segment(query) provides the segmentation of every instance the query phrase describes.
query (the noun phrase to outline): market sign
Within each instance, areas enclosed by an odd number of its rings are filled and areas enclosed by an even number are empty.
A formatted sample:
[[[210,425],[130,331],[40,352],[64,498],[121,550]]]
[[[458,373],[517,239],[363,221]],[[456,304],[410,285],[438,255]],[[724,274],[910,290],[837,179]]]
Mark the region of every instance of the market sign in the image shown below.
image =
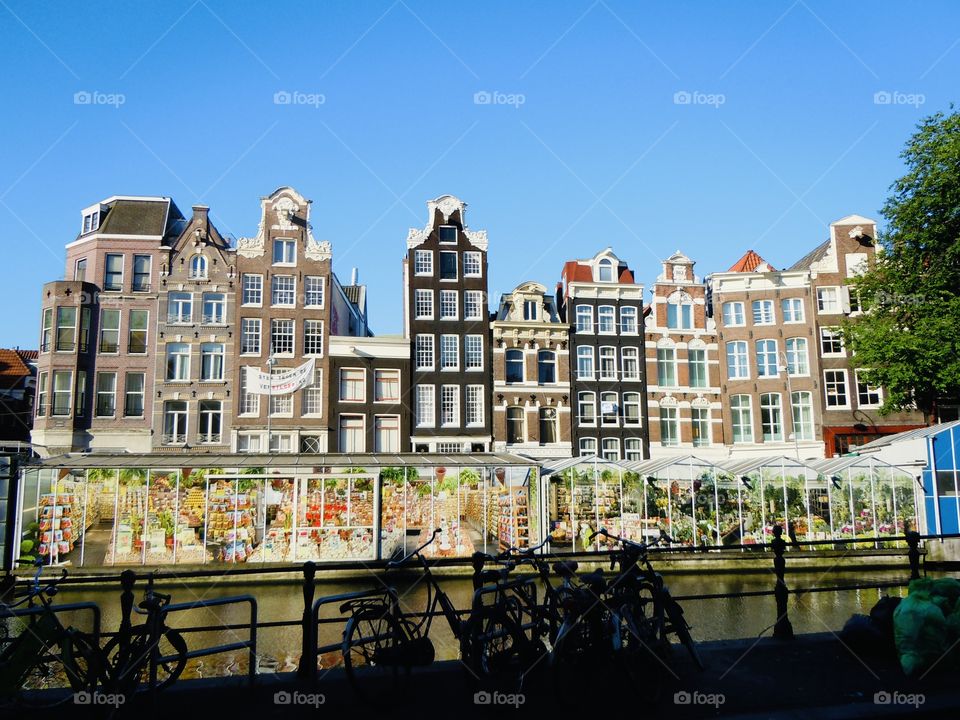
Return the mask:
[[[274,374],[262,371],[255,367],[246,367],[246,392],[254,394],[265,395],[269,394],[278,395],[290,394],[310,384],[314,375],[315,359],[311,358],[303,364],[295,368]]]

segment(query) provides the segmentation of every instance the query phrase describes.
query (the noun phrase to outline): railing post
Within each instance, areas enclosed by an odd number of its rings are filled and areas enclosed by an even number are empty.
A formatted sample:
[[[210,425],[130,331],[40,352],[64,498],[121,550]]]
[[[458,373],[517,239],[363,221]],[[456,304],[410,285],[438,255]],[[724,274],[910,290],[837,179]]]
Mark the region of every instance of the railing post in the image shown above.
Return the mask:
[[[907,543],[909,544],[908,557],[910,568],[910,580],[920,579],[920,571],[919,566],[920,556],[919,545],[921,537],[918,531],[907,531],[905,534]]]
[[[122,590],[120,602],[121,614],[121,619],[119,627],[119,647],[124,651],[128,645],[130,637],[130,632],[132,625],[131,620],[131,616],[133,608],[134,596],[133,590],[136,579],[136,575],[134,571],[130,570],[124,570],[120,576],[120,582]]]
[[[316,647],[317,640],[316,631],[313,625],[312,609],[315,590],[314,582],[316,573],[316,564],[312,561],[306,561],[303,567],[304,580],[303,589],[304,608],[302,622],[302,650],[298,672],[298,677],[305,681],[312,681],[316,679],[317,656]]]
[[[785,561],[784,554],[787,543],[782,539],[783,529],[780,525],[774,525],[773,530],[774,538],[771,543],[774,553],[774,568],[776,576],[775,595],[777,610],[777,618],[774,628],[774,637],[781,639],[790,639],[794,637],[792,625],[788,617],[788,590],[785,580]]]

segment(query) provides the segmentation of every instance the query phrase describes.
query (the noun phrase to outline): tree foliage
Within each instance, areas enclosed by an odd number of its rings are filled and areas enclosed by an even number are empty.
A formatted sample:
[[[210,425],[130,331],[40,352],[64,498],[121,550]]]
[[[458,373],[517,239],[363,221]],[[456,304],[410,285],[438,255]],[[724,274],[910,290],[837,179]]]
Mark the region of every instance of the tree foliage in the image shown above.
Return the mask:
[[[880,236],[876,265],[854,281],[866,313],[846,321],[843,333],[855,367],[862,368],[861,377],[871,384],[885,387],[882,414],[915,407],[929,420],[935,417],[938,399],[960,395],[960,191],[960,115],[951,107],[950,114],[937,113],[923,120],[901,154],[908,171],[891,186],[892,193],[881,210],[888,226]]]

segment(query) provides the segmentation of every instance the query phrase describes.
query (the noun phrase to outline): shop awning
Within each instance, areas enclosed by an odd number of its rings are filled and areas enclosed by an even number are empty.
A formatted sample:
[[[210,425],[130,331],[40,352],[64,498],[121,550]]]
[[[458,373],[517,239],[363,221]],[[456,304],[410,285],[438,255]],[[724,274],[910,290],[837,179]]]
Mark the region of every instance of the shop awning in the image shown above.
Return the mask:
[[[76,470],[125,468],[164,469],[187,467],[195,469],[214,468],[248,469],[255,468],[310,471],[314,469],[334,468],[411,467],[486,467],[535,466],[537,462],[509,453],[432,454],[409,453],[399,454],[382,453],[360,454],[259,454],[237,453],[224,454],[120,453],[77,453],[35,460],[22,467],[30,468]]]

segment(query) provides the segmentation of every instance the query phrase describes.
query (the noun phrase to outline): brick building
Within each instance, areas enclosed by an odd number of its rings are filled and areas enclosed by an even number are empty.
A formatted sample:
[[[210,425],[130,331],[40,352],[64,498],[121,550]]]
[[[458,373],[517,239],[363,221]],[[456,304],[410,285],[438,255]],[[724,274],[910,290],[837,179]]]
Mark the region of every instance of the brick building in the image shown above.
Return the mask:
[[[725,436],[722,419],[720,363],[715,320],[707,314],[705,285],[694,273],[695,262],[678,250],[663,263],[661,272],[652,289],[653,296],[645,322],[647,393],[650,417],[649,429],[651,452],[654,456],[694,451],[700,455],[723,454]]]
[[[636,283],[633,272],[608,247],[591,258],[569,261],[564,265],[558,290],[558,308],[561,318],[570,325],[573,402],[577,403],[573,417],[573,452],[583,455],[597,454],[608,459],[645,459],[649,457],[649,440],[647,423],[646,374],[643,329],[643,286]]]
[[[154,449],[201,447],[205,450],[227,452],[230,448],[230,431],[235,395],[232,391],[237,280],[236,255],[228,242],[210,221],[208,207],[193,206],[193,215],[179,236],[159,254],[158,308],[155,339],[147,337],[146,342],[155,342],[157,348],[154,372],[156,393],[153,405]],[[125,373],[124,413],[132,415],[143,410],[143,390],[146,379],[142,373]]]
[[[508,294],[502,295],[495,318],[491,323],[493,363],[493,423],[494,449],[520,453],[531,457],[558,458],[570,457],[572,452],[572,424],[569,349],[569,327],[559,316],[555,300],[540,283],[524,282]]]
[[[0,349],[0,445],[6,442],[21,442],[28,441],[32,424],[36,382],[36,368],[37,352],[17,349]]]
[[[157,256],[179,236],[186,221],[170,197],[112,196],[81,211],[81,232],[67,247],[65,279],[43,285],[36,411],[31,439],[44,454],[107,448],[146,452],[152,447],[155,347],[149,328],[155,327],[158,303],[157,282]],[[135,406],[127,413],[124,382],[130,376],[143,375],[143,407]]]
[[[404,293],[404,336],[409,338],[411,347],[411,374],[409,384],[413,391],[413,410],[412,447],[415,452],[474,452],[490,450],[492,443],[490,402],[492,391],[487,296],[487,232],[469,230],[465,223],[465,202],[449,194],[428,202],[428,224],[422,229],[410,228],[407,239],[407,254],[403,263]]]

